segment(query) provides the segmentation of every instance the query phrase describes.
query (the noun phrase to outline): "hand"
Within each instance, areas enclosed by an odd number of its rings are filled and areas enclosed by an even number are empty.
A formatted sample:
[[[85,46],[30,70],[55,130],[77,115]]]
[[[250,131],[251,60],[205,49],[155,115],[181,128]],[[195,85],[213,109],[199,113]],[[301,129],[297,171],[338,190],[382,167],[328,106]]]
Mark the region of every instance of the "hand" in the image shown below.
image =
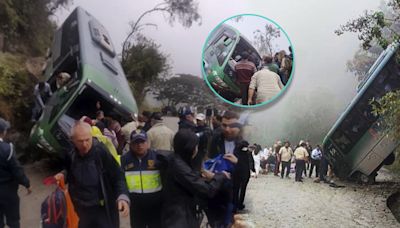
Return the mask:
[[[54,175],[54,177],[58,183],[60,181],[63,179],[64,179],[64,174],[60,172],[61,173],[56,173],[58,174]]]
[[[223,171],[222,172],[225,176],[227,179],[231,179],[231,174],[229,172]]]
[[[32,188],[30,187],[25,189],[27,190],[27,195],[31,194],[32,192]]]
[[[213,178],[215,174],[207,170],[202,170],[201,173],[202,177],[209,181]]]
[[[119,200],[118,203],[118,209],[123,217],[127,217],[129,214],[129,204],[124,200]]]
[[[226,154],[222,157],[225,159],[233,163],[233,164],[237,164],[238,160],[236,156],[232,154]]]

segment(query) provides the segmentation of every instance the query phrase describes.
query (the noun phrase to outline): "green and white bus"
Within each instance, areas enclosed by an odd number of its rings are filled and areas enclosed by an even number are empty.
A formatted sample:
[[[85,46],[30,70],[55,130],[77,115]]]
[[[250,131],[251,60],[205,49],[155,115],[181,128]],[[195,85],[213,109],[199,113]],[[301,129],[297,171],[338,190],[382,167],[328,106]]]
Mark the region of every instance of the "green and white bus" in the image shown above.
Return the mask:
[[[379,99],[388,92],[400,89],[400,55],[399,44],[392,44],[383,52],[372,66],[368,72],[365,79],[358,88],[357,94],[329,131],[323,142],[323,147],[328,160],[337,176],[343,178],[351,177],[363,182],[371,183],[374,182],[378,170],[384,165],[389,165],[395,161],[394,152],[400,142],[391,140],[380,125],[378,120],[379,118],[371,113],[372,109],[371,102],[379,102]]]
[[[240,55],[243,51],[247,51],[250,55],[251,60],[255,63],[256,66],[260,67],[262,63],[260,55],[247,39],[236,29],[228,25],[222,24],[211,33],[207,41],[206,47],[203,52],[203,61],[204,73],[206,74],[206,78],[215,91],[223,97],[231,101],[240,96],[240,87],[235,83],[236,79],[236,74],[234,68],[236,62],[240,60]]]
[[[60,150],[70,148],[69,134],[72,125],[84,115],[94,117],[97,110],[96,103],[100,102],[102,111],[107,115],[111,115],[122,122],[127,121],[132,114],[137,113],[137,105],[119,61],[109,35],[104,26],[84,9],[77,7],[68,17],[62,25],[55,33],[52,47],[45,74],[47,82],[52,85],[56,82],[56,77],[59,72],[66,72],[70,74],[71,78],[64,87],[54,91],[52,96],[47,102],[41,116],[36,124],[32,127],[30,138],[31,143],[53,154],[57,154]]]

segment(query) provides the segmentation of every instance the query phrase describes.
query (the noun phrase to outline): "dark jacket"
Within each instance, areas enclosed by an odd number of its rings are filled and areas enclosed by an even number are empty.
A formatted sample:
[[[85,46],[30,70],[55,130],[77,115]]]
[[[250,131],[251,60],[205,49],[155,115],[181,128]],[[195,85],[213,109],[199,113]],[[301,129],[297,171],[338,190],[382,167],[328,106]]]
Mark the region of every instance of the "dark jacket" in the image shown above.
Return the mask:
[[[211,135],[212,135],[211,130],[209,127],[205,126],[197,126],[195,131],[199,137],[198,153],[197,154],[193,160],[193,168],[196,170],[200,170],[202,166],[204,160],[207,154],[207,151],[209,147],[210,143]]]
[[[189,129],[193,131],[194,132],[196,131],[196,127],[195,123],[191,122],[186,119],[183,119],[178,122],[179,128],[179,130],[184,129]]]
[[[86,207],[102,205],[102,201],[107,206],[113,226],[118,227],[119,221],[119,216],[116,205],[116,201],[119,196],[124,195],[128,196],[128,192],[123,172],[115,160],[104,145],[93,137],[93,145],[89,152],[83,157],[74,149],[66,156],[66,174],[69,185],[69,190],[73,203],[79,207]],[[101,179],[103,180],[104,186],[104,191],[101,185]]]
[[[15,155],[15,152],[13,148],[12,144],[7,143],[0,141],[0,189],[4,190],[6,185],[8,189],[17,191],[19,184],[24,186],[28,189],[30,186],[30,182],[24,172],[22,167],[19,163]]]
[[[199,198],[205,199],[213,197],[217,192],[224,182],[225,178],[224,174],[215,174],[214,178],[209,182],[204,179],[185,162],[182,159],[179,155],[173,154],[170,158],[163,192],[165,197],[164,205],[162,213],[162,227],[184,228],[189,227],[200,227],[200,222],[197,216],[198,212],[196,208],[196,199]]]

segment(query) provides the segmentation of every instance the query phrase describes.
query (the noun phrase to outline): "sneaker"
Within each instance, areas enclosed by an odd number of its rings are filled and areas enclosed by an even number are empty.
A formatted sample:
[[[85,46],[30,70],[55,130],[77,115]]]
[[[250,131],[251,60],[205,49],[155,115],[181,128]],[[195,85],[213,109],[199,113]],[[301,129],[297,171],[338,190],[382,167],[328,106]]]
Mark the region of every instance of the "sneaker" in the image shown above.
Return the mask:
[[[288,176],[286,176],[287,179],[292,179]]]

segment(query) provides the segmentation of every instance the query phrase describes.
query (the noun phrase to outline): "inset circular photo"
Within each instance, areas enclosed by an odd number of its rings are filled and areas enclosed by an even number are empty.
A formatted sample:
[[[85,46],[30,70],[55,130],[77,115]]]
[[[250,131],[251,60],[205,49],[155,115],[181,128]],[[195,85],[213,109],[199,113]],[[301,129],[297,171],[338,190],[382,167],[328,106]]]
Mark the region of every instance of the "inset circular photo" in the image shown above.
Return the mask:
[[[228,18],[215,27],[209,35],[203,48],[202,61],[203,75],[208,85],[214,93],[225,101],[233,105],[241,107],[256,107],[269,103],[282,94],[291,81],[294,68],[294,56],[293,47],[287,34],[277,23],[263,16],[251,14],[243,14]]]

